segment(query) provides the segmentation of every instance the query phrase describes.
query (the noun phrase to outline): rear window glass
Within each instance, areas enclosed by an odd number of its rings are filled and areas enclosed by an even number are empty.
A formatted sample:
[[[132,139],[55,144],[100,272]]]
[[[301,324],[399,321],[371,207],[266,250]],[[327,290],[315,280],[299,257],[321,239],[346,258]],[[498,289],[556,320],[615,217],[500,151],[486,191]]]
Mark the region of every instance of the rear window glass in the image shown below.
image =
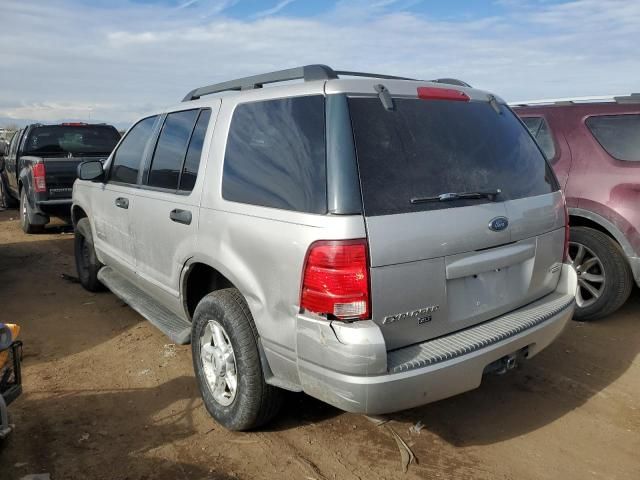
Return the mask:
[[[599,116],[590,117],[586,121],[587,126],[596,139],[607,152],[611,156],[619,160],[628,161],[640,161],[640,115],[634,114],[632,115],[621,115]]]
[[[178,189],[179,178],[187,150],[188,144],[200,110],[189,110],[171,113],[167,115],[158,140],[152,161],[147,183],[150,186],[174,190]]]
[[[324,126],[324,98],[320,96],[307,96],[240,104],[235,110],[230,127],[224,161],[222,185],[222,195],[225,200],[281,209],[313,213],[326,213],[326,172]]]
[[[24,148],[24,155],[57,155],[61,154],[68,155],[109,155],[121,137],[116,129],[110,126],[64,126],[51,126],[37,127],[32,130],[27,139]]]
[[[551,132],[547,122],[543,117],[527,117],[522,119],[525,124],[545,155],[548,160],[554,159],[555,155],[555,146]]]
[[[360,174],[365,214],[369,216],[412,212],[473,205],[491,201],[487,198],[411,203],[412,199],[438,196],[447,193],[502,191],[496,200],[501,201],[545,194],[558,188],[548,165],[534,141],[511,111],[503,107],[500,115],[486,102],[429,101],[413,99],[394,99],[395,109],[391,111],[385,109],[378,98],[350,98],[349,102]]]
[[[180,185],[179,189],[183,191],[191,191],[194,187],[200,162],[205,136],[211,113],[211,109],[207,109],[201,111],[190,141],[185,161],[180,180]]]

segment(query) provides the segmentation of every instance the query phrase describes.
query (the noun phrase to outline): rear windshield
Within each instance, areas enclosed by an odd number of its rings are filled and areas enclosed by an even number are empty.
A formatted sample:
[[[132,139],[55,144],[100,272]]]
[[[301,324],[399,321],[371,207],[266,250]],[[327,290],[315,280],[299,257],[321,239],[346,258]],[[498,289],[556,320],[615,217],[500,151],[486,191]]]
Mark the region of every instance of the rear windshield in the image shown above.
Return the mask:
[[[75,156],[98,155],[109,155],[119,140],[120,136],[116,129],[110,126],[61,126],[49,126],[37,127],[32,130],[26,140],[24,150],[24,155],[66,155],[70,154]]]
[[[432,197],[450,193],[502,191],[492,200],[501,201],[545,194],[557,190],[557,182],[542,154],[525,128],[509,109],[501,106],[501,115],[487,102],[463,102],[438,100],[394,99],[395,110],[386,110],[378,98],[350,98],[349,103],[359,167],[365,214],[369,216],[403,213],[475,205],[492,201],[487,198],[412,203],[411,199]]]

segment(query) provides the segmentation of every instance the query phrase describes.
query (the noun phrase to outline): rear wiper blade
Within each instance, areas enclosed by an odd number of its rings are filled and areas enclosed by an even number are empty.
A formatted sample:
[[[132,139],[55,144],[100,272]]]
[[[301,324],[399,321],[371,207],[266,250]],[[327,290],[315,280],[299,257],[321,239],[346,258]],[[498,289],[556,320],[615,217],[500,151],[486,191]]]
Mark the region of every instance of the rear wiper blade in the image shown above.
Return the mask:
[[[492,201],[495,201],[496,197],[502,193],[500,188],[495,190],[483,191],[461,192],[451,192],[429,197],[414,197],[409,201],[413,204],[417,204],[440,201],[448,201],[464,199],[488,198]]]

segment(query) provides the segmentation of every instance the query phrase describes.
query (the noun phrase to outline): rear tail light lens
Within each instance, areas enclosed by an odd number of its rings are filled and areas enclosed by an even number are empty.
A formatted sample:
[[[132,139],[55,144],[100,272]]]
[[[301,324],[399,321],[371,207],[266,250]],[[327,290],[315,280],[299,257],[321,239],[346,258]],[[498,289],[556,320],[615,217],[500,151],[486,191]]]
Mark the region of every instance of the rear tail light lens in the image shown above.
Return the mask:
[[[38,163],[33,166],[32,171],[33,178],[34,184],[34,192],[46,192],[46,174],[45,167],[44,163]]]
[[[418,98],[428,100],[448,100],[469,102],[470,98],[466,93],[455,89],[428,87],[418,87],[417,92]]]
[[[333,316],[340,319],[367,319],[370,315],[369,275],[366,239],[356,240],[324,241],[315,242],[310,246],[305,263],[301,295],[301,308],[319,314]]]

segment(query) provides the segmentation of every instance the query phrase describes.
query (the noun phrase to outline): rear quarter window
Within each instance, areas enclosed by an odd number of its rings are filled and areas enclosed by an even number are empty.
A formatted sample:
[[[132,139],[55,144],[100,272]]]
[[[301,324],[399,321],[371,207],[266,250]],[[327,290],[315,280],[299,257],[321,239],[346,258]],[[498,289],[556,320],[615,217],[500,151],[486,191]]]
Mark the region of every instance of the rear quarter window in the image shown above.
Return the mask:
[[[553,173],[534,141],[514,114],[504,106],[499,114],[486,102],[461,102],[394,98],[395,108],[392,112],[385,109],[378,98],[350,98],[349,103],[357,154],[365,213],[369,216],[403,213],[473,205],[490,201],[486,198],[412,204],[411,198],[435,197],[447,193],[452,193],[502,190],[497,201],[502,201],[546,194],[558,189]]]
[[[311,213],[327,213],[324,111],[324,98],[320,96],[305,96],[240,104],[236,108],[231,121],[224,160],[222,184],[222,195],[225,200],[287,210]]]
[[[640,162],[640,114],[628,114],[622,115],[594,116],[587,118],[585,123],[592,134],[608,154],[618,160]]]
[[[521,119],[542,150],[546,158],[550,161],[554,159],[556,154],[555,146],[553,137],[547,121],[542,117],[526,117]]]

